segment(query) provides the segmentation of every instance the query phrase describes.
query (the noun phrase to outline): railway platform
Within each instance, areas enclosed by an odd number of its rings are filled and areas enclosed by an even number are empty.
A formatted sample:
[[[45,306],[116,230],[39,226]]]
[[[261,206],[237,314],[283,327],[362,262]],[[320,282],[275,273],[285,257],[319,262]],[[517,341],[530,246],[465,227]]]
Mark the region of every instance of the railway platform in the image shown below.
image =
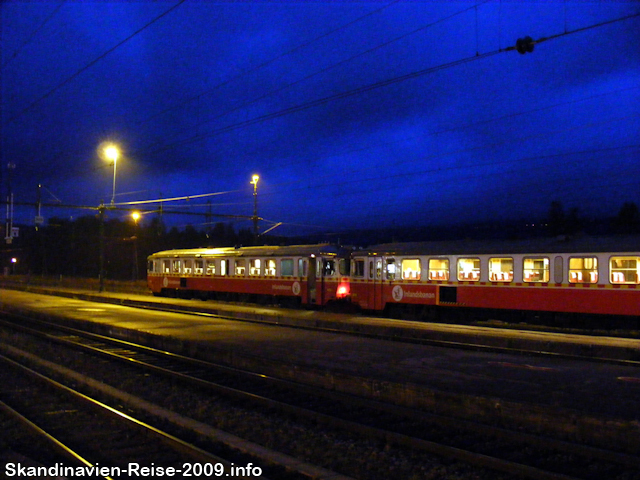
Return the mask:
[[[93,331],[284,378],[443,414],[455,413],[469,419],[498,424],[517,424],[526,430],[552,432],[563,438],[588,438],[594,444],[616,442],[631,449],[636,448],[640,432],[637,398],[640,394],[640,371],[635,364],[622,364],[619,360],[639,361],[640,340],[414,322],[301,310],[295,311],[189,300],[166,299],[131,293],[98,293],[89,290],[29,287],[27,291],[0,289],[0,309],[56,320],[71,325],[91,326]],[[550,352],[554,355],[520,354],[517,349]],[[605,362],[571,358],[572,355],[605,358]],[[476,347],[445,348],[434,341],[451,345],[472,344]],[[238,321],[223,317],[231,314],[244,320]],[[146,307],[134,311],[126,306]]]

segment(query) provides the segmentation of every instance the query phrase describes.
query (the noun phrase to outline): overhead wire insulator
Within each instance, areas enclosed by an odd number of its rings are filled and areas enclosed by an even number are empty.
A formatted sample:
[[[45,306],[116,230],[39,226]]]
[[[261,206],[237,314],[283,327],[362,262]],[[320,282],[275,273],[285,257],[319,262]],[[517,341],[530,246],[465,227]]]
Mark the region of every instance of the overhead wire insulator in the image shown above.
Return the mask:
[[[533,39],[529,35],[523,38],[519,38],[516,43],[516,50],[521,54],[529,53],[533,52],[535,43],[534,45]]]

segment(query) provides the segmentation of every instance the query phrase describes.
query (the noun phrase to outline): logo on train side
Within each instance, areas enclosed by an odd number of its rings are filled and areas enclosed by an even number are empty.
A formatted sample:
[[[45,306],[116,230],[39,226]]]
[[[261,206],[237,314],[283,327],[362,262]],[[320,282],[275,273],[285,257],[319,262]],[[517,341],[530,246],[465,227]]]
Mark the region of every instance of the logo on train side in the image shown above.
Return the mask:
[[[294,295],[299,295],[301,290],[301,287],[299,282],[297,281],[293,283],[292,287],[292,291]]]
[[[403,289],[400,285],[396,285],[392,290],[392,296],[394,300],[398,302],[402,300],[404,295]]]
[[[163,287],[168,287],[168,279],[169,278],[165,277],[163,279]]]

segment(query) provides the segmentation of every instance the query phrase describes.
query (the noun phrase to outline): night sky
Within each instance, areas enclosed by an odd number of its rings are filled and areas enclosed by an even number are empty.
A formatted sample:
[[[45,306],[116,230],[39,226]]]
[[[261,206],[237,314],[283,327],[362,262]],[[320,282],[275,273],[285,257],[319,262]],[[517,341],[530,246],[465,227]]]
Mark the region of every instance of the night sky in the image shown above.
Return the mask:
[[[357,228],[447,225],[508,219],[536,220],[545,216],[554,200],[588,218],[615,215],[626,201],[640,203],[640,2],[628,1],[446,1],[172,1],[8,1],[1,3],[2,196],[6,198],[10,173],[15,202],[35,202],[39,182],[44,202],[97,207],[112,200],[113,165],[100,154],[105,141],[119,145],[115,203],[217,194],[164,204],[175,210],[252,216],[253,210],[251,176],[259,173],[258,196],[261,231],[281,221],[277,234],[336,232]],[[85,215],[92,212],[48,207],[41,212],[45,219]],[[205,217],[165,217],[168,225],[204,227]],[[33,224],[35,207],[15,206],[15,222]],[[531,53],[520,54],[512,48],[526,35],[538,42]],[[252,227],[247,220],[235,222],[236,229]],[[110,211],[109,218],[124,218],[124,211]]]

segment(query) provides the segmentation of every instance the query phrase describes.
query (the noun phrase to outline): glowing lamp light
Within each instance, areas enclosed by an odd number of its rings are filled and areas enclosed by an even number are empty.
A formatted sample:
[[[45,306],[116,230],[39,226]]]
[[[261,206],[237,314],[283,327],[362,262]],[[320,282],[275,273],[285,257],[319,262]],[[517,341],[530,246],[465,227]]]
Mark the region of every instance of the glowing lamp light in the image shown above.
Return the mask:
[[[115,163],[117,160],[119,155],[119,151],[117,147],[113,145],[110,145],[105,148],[104,152],[106,157],[111,160]]]
[[[337,288],[336,295],[338,298],[342,298],[347,296],[348,294],[349,296],[349,284],[347,283],[340,283]]]
[[[16,262],[17,264],[17,259],[16,257],[12,257],[11,259],[11,263],[15,264]]]

